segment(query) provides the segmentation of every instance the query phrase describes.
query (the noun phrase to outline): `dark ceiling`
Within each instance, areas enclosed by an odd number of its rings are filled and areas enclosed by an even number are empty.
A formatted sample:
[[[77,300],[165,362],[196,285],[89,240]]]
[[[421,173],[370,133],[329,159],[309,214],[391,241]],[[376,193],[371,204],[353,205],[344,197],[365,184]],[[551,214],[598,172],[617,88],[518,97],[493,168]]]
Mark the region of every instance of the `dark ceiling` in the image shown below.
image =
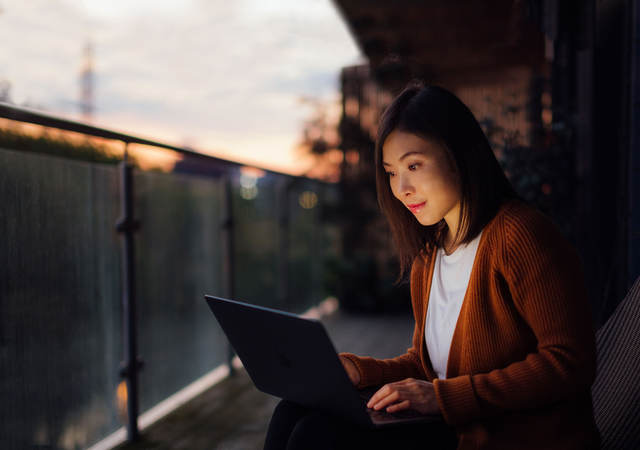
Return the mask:
[[[413,0],[387,1],[381,0],[333,0],[343,17],[363,54],[367,56],[371,65],[380,77],[420,77],[428,80],[462,72],[518,65],[536,65],[544,62],[544,39],[538,23],[539,11],[535,6],[535,2],[522,0],[452,0],[448,1],[428,0],[419,1]]]

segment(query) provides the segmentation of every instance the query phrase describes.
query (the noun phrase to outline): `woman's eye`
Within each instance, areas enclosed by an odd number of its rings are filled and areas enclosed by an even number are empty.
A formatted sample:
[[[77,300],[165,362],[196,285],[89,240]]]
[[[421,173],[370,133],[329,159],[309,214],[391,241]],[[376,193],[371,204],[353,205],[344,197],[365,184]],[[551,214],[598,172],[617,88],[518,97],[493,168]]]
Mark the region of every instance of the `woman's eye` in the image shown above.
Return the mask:
[[[388,177],[390,177],[394,176],[394,173],[389,171],[387,171],[385,172]]]
[[[408,166],[408,169],[412,171],[416,170],[419,166],[419,164],[417,163],[413,163]]]

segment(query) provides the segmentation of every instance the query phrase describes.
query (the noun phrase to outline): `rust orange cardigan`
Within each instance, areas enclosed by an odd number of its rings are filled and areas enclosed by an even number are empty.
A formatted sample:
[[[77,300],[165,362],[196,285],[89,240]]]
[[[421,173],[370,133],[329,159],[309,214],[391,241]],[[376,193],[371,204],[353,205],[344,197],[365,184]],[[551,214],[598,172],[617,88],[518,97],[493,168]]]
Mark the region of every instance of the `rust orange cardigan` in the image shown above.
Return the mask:
[[[548,218],[521,201],[514,200],[504,203],[496,215],[484,228],[451,344],[446,379],[435,379],[424,340],[425,321],[435,257],[435,248],[428,248],[416,258],[412,266],[410,282],[415,326],[412,344],[405,355],[383,360],[342,353],[357,366],[361,378],[360,387],[378,385],[411,377],[433,381],[437,400],[446,422],[455,428],[459,439],[458,449],[578,449],[599,447],[599,437],[593,418],[590,388],[595,376],[596,363],[595,342],[581,262],[575,250]],[[428,433],[425,433],[425,449],[429,448]]]

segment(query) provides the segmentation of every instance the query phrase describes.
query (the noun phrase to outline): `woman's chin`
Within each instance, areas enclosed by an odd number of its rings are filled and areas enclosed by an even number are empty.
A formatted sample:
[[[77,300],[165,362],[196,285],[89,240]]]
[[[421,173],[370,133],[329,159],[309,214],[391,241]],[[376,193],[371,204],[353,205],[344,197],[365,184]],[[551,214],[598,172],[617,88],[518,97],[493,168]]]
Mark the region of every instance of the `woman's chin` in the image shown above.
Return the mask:
[[[431,217],[427,216],[416,215],[415,217],[416,219],[421,225],[426,226],[431,226],[435,225],[440,222],[443,218],[442,217],[438,218]]]

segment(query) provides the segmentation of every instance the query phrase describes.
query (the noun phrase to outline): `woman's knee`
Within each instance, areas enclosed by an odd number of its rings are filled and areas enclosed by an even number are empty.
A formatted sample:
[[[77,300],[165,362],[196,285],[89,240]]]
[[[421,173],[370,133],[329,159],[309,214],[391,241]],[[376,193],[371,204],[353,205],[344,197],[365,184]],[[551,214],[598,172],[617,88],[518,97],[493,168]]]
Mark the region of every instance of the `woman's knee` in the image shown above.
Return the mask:
[[[285,400],[281,400],[275,408],[270,421],[265,440],[265,450],[276,450],[285,449],[289,440],[290,436],[299,420],[308,413],[308,409],[292,402]]]
[[[348,427],[344,422],[337,418],[321,412],[316,411],[312,411],[298,421],[291,434],[289,441],[288,450],[336,449],[345,448],[345,444],[349,441],[349,436]]]
[[[298,419],[303,416],[309,411],[308,408],[287,400],[281,400],[276,406],[272,415],[272,417],[287,418]]]

